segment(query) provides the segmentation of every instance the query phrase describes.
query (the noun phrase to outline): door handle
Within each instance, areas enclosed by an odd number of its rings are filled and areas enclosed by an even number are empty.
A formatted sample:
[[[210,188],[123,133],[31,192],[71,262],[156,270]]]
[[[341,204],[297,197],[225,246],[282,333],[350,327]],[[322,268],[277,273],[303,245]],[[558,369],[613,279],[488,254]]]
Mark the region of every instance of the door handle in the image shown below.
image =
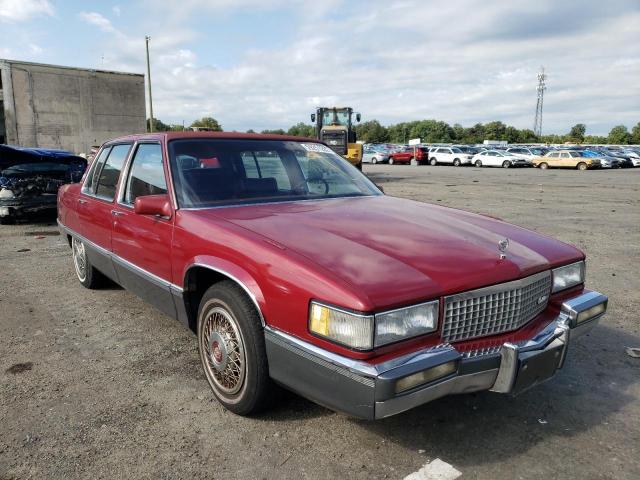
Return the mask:
[[[80,198],[77,200],[79,204],[86,204],[87,202],[87,200]]]
[[[111,210],[112,215],[117,216],[122,216],[127,215],[123,212],[118,210]]]

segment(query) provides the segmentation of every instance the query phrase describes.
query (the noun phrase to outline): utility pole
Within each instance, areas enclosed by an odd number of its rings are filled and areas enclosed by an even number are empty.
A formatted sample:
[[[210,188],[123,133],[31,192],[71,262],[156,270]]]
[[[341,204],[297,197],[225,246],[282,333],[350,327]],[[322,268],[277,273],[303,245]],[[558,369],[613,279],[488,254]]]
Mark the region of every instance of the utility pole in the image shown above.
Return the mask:
[[[154,131],[153,119],[154,121],[153,112],[152,94],[151,79],[150,69],[149,48],[149,42],[151,38],[150,36],[145,36],[146,46],[146,53],[147,75],[148,88],[149,104],[149,111],[150,115],[149,124],[149,133]]]
[[[546,75],[544,71],[544,67],[541,67],[541,71],[537,76],[538,80],[537,91],[537,101],[536,110],[533,129],[536,136],[540,137],[542,134],[542,122],[543,102],[544,92],[546,89]]]

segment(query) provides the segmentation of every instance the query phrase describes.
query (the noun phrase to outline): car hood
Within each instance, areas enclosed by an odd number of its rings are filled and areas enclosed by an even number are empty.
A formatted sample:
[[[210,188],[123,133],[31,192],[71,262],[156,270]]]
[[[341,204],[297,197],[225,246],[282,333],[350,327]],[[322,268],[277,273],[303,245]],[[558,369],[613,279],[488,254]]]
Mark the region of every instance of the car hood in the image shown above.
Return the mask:
[[[265,237],[314,261],[331,274],[350,284],[358,294],[365,296],[373,308],[389,307],[512,280],[583,258],[583,254],[576,248],[553,239],[487,216],[468,213],[460,210],[387,196],[366,197],[280,203],[205,210],[198,211],[200,215],[214,215]],[[510,240],[505,259],[501,259],[498,243],[505,238]]]

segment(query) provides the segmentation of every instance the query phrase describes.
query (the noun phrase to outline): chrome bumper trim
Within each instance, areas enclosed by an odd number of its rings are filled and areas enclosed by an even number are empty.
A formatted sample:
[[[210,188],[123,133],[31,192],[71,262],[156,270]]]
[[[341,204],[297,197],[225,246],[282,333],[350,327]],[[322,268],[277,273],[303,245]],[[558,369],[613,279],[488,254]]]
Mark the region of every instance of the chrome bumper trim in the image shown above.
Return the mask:
[[[391,416],[446,395],[484,390],[502,393],[517,393],[551,377],[563,366],[570,342],[589,331],[598,323],[604,312],[576,325],[578,314],[598,304],[604,304],[606,313],[607,297],[596,292],[585,292],[563,303],[560,314],[531,339],[516,343],[504,343],[499,350],[487,349],[486,354],[468,355],[459,352],[453,345],[443,344],[377,364],[351,359],[328,351],[268,326],[265,330],[271,375],[281,383],[317,402],[362,418],[375,419]],[[406,393],[395,394],[395,385],[398,379],[452,361],[457,362],[458,368],[456,373],[415,388]],[[309,384],[311,376],[322,383],[322,388]],[[353,391],[359,396],[358,405],[353,405]],[[523,375],[520,368],[527,370],[528,362],[532,368]],[[303,359],[305,368],[296,367]],[[540,371],[536,370],[536,361],[541,364]]]

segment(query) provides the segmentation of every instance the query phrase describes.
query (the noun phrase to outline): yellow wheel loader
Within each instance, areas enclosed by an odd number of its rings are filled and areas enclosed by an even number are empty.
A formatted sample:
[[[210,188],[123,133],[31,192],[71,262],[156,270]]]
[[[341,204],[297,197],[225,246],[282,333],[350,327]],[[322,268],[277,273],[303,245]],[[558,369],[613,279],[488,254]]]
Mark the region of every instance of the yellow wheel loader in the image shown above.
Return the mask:
[[[319,107],[315,114],[311,114],[311,121],[316,125],[316,137],[328,145],[334,151],[345,158],[357,168],[362,170],[362,145],[356,142],[356,132],[352,121],[355,114],[355,121],[360,123],[361,117],[360,113],[354,113],[352,107]]]

